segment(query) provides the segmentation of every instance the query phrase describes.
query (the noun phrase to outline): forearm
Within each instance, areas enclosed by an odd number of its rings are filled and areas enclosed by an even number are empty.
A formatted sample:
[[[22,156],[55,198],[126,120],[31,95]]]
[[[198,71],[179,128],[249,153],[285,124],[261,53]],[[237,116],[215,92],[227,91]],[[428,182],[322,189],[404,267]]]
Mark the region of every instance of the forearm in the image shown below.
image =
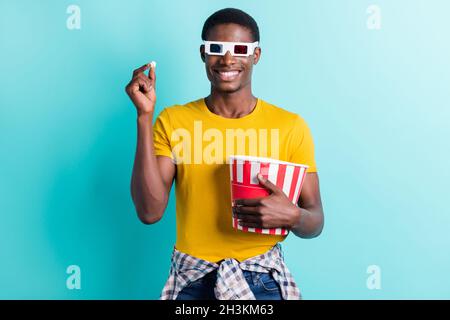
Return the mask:
[[[296,236],[303,238],[313,238],[319,236],[323,228],[324,222],[324,217],[323,212],[321,208],[302,208],[298,207],[298,213],[290,229]]]
[[[145,223],[153,223],[159,220],[162,216],[167,204],[168,196],[167,191],[162,178],[154,151],[153,142],[153,129],[152,122],[153,114],[138,116],[137,123],[138,132],[137,135],[137,144],[131,184],[131,190],[133,201],[140,219]]]

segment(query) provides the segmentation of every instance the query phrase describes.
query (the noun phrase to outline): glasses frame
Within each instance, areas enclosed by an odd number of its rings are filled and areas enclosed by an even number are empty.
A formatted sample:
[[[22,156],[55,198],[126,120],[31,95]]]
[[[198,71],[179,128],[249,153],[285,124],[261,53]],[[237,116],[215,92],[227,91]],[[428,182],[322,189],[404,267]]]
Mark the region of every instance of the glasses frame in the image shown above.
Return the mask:
[[[203,41],[203,43],[205,47],[205,52],[209,55],[217,55],[221,56],[225,55],[228,50],[233,56],[247,57],[253,54],[255,49],[260,46],[258,41],[252,43],[246,42],[233,42],[211,41]],[[237,45],[242,45],[247,46],[247,53],[245,54],[235,54],[234,51],[234,47]],[[222,46],[222,52],[220,53],[215,52],[211,52],[210,48],[212,44],[217,44]]]

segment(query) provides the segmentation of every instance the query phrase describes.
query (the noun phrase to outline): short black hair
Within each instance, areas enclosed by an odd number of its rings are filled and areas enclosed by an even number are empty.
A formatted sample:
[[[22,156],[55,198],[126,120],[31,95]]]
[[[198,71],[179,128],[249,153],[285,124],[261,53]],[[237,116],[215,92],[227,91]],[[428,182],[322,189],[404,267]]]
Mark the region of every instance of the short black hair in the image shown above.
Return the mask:
[[[208,33],[211,29],[217,25],[231,23],[237,24],[242,26],[250,30],[254,41],[260,41],[259,29],[256,22],[250,15],[243,11],[238,9],[232,8],[226,8],[218,11],[209,16],[205,22],[203,27],[201,36],[203,40],[207,40]]]

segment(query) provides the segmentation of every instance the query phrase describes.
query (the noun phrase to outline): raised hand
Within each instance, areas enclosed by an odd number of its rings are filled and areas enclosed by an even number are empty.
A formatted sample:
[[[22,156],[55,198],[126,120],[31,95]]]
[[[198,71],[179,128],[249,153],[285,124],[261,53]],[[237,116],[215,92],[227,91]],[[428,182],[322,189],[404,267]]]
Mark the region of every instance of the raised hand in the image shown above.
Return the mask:
[[[155,89],[156,77],[155,70],[156,64],[153,60],[151,63],[148,63],[133,71],[133,75],[131,80],[127,86],[125,90],[135,106],[139,115],[146,114],[151,114],[153,113],[156,101],[156,94]],[[148,69],[150,69],[147,76],[144,72]]]

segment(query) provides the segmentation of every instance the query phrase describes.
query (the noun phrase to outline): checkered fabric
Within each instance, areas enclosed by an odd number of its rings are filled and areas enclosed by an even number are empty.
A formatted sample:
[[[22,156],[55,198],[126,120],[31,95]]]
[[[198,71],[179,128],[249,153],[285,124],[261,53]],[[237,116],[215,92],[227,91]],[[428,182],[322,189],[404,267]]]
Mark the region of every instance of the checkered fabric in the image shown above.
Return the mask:
[[[241,262],[231,258],[224,259],[216,263],[197,258],[179,251],[174,246],[171,262],[171,267],[169,277],[161,293],[160,300],[175,300],[181,290],[192,282],[196,281],[212,271],[217,269],[217,276],[216,285],[214,289],[215,295],[218,300],[255,300],[255,297],[248,284],[243,274],[242,270],[254,271],[267,273],[270,272],[273,276],[276,282],[280,285],[282,296],[284,300],[297,300],[301,299],[301,294],[292,276],[284,262],[284,258],[280,243],[278,243],[265,253],[248,259]]]

